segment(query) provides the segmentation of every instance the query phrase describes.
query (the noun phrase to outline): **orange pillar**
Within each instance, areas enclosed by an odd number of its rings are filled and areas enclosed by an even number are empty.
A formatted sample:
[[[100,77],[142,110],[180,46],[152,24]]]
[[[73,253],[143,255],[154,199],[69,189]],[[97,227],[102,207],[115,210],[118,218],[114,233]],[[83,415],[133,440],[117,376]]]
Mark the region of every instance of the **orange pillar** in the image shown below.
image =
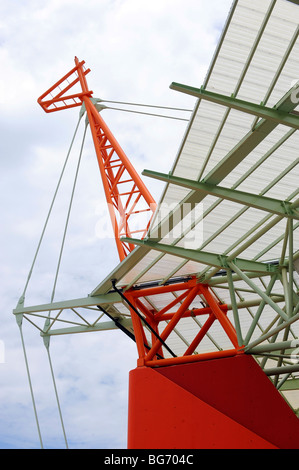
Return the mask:
[[[299,420],[253,358],[246,355],[237,355],[232,357],[178,365],[154,368],[146,367],[139,367],[130,372],[129,383],[128,449],[267,449],[284,449],[299,448]]]

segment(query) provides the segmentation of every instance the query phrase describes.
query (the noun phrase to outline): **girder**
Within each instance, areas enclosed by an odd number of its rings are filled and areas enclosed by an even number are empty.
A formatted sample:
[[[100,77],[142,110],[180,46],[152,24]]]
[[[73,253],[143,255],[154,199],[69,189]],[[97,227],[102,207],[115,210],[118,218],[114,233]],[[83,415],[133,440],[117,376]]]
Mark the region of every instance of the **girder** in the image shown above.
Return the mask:
[[[180,186],[206,194],[209,194],[220,198],[229,200],[246,206],[255,208],[285,217],[290,217],[299,220],[299,200],[292,203],[289,201],[283,201],[242,191],[240,191],[206,183],[178,177],[161,173],[148,170],[144,170],[141,174],[155,179]]]
[[[293,104],[297,104],[297,99],[294,99],[298,91],[298,83],[287,93],[287,99],[291,101],[290,107],[286,106],[286,101],[283,106],[282,103],[278,103],[272,108],[260,104],[252,103],[248,101],[239,99],[233,96],[226,96],[206,90],[203,88],[197,88],[186,85],[175,83],[170,84],[171,89],[191,95],[201,99],[209,101],[246,113],[250,114],[263,119],[266,121],[273,121],[274,125],[280,124],[291,127],[295,129],[299,129],[299,118],[296,114],[292,114]]]

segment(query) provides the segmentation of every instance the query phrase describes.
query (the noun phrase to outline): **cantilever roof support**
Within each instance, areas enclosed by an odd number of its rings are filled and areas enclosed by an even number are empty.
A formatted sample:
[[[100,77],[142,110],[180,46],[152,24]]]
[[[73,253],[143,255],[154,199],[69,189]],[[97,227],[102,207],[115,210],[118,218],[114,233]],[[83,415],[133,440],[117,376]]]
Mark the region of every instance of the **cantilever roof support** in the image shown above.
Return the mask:
[[[299,126],[299,117],[285,110],[280,109],[276,106],[273,108],[239,99],[232,96],[227,96],[209,91],[202,88],[197,88],[173,82],[170,86],[171,89],[185,93],[196,97],[202,99],[215,103],[250,114],[257,116],[264,119],[273,121],[277,123],[292,127],[298,130]],[[298,99],[297,95],[298,89],[296,86],[292,89],[291,99],[298,104]]]
[[[150,239],[138,240],[140,239],[123,238],[124,241],[133,243],[137,245],[142,245],[150,247],[152,249],[190,260],[219,268],[228,268],[227,263],[230,261],[228,256],[211,253],[172,245],[163,244]],[[277,271],[277,266],[272,264],[238,258],[234,258],[234,262],[240,269],[251,272],[267,273],[270,274]]]
[[[169,183],[174,184],[200,192],[206,195],[208,194],[225,199],[251,207],[259,209],[285,217],[291,217],[299,220],[299,213],[296,208],[298,207],[298,200],[294,203],[289,202],[245,192],[231,189],[203,182],[198,182],[196,181],[147,170],[145,170],[141,173],[145,176],[151,177]]]

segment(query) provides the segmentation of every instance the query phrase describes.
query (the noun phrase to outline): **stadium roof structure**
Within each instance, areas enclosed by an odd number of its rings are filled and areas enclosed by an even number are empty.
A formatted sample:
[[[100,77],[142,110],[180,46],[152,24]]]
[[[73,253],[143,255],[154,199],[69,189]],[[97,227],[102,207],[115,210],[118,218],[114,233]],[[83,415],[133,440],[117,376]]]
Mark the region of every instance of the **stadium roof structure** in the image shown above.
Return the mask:
[[[171,83],[171,89],[197,97],[197,101],[173,165],[168,175],[153,169],[144,169],[143,175],[166,183],[149,230],[144,238],[124,237],[123,241],[136,246],[86,298],[69,300],[25,308],[21,301],[14,311],[17,317],[29,320],[39,328],[44,338],[58,335],[120,328],[134,339],[146,343],[148,349],[155,343],[152,353],[139,349],[139,364],[156,366],[175,363],[178,357],[183,362],[246,352],[254,356],[262,368],[295,409],[299,406],[298,392],[299,384],[298,342],[299,330],[299,243],[298,155],[299,141],[299,84],[298,79],[299,45],[298,37],[299,9],[298,2],[286,0],[238,0],[233,3],[205,80],[204,85]],[[150,326],[155,314],[159,320],[156,329]],[[46,325],[38,325],[47,318]]]

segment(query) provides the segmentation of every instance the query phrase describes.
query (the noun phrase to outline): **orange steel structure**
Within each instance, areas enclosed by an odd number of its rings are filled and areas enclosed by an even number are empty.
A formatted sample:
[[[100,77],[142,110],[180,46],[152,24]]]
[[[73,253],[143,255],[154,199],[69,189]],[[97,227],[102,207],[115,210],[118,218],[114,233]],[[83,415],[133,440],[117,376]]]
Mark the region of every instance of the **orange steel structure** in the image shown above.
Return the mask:
[[[151,367],[180,364],[209,359],[233,356],[242,353],[242,345],[239,345],[235,329],[227,316],[227,305],[221,304],[207,285],[198,282],[195,277],[185,282],[180,282],[170,285],[145,288],[136,290],[132,289],[127,291],[124,296],[129,303],[139,357],[137,362],[137,366],[147,366]],[[166,342],[180,320],[189,316],[208,316],[204,324],[185,351],[181,356],[176,356],[169,350],[173,357],[164,357],[162,346],[167,346]],[[232,343],[232,348],[228,350],[197,354],[193,354],[213,324],[215,320],[219,322]],[[179,292],[183,292],[160,310],[149,309],[142,300],[149,296],[159,295],[171,292]],[[200,308],[191,308],[190,306],[197,296],[208,306]],[[151,330],[151,346],[147,340],[144,329],[147,325]],[[162,322],[166,322],[166,326],[159,333],[159,326]],[[138,312],[142,312],[142,316]]]
[[[200,283],[196,277],[182,281],[174,282],[168,285],[161,285],[138,289],[130,288],[124,293],[119,291],[123,298],[130,306],[131,314],[138,354],[137,365],[151,367],[178,364],[197,361],[205,359],[227,357],[242,353],[242,345],[238,344],[237,335],[234,327],[227,316],[227,306],[219,302],[208,285]],[[145,211],[151,213],[147,226],[138,231],[144,238],[151,220],[152,214],[156,208],[156,203],[140,177],[101,116],[92,100],[92,91],[88,88],[86,76],[91,70],[84,68],[85,61],[80,61],[75,56],[75,67],[38,98],[38,102],[47,114],[53,112],[85,105],[101,175],[119,256],[121,261],[136,247],[121,240],[123,236],[130,237],[137,232],[131,229],[130,220],[133,216]],[[190,315],[195,316],[202,316],[207,315],[207,319],[186,350],[180,357],[176,356],[167,345],[166,341],[174,330],[178,322],[183,318]],[[213,324],[215,320],[219,322],[232,343],[232,349],[204,354],[194,354],[196,349]],[[157,296],[171,293],[183,292],[159,311],[149,310],[144,299],[148,296]],[[197,298],[206,306],[202,308],[191,308],[191,303]],[[79,91],[73,94],[69,92],[76,84],[80,85]],[[151,332],[151,346],[146,337],[145,328]],[[164,357],[163,350],[167,350],[172,357]],[[167,322],[161,333],[160,332],[162,322]],[[140,209],[140,202],[143,202],[143,209]],[[115,284],[113,289],[118,290]],[[126,190],[121,189],[126,186]]]
[[[86,76],[90,69],[84,69],[84,61],[80,61],[75,56],[75,67],[58,81],[42,95],[38,98],[38,102],[47,113],[85,105],[101,175],[119,256],[121,262],[136,246],[119,240],[125,236],[131,237],[138,233],[143,238],[148,229],[151,218],[156,206],[155,201],[128,158],[99,113],[91,98],[93,93],[87,86]],[[143,212],[150,212],[149,223],[144,227],[137,226],[137,230],[133,230],[137,215]],[[81,90],[76,93],[67,94],[77,84],[81,86]]]

